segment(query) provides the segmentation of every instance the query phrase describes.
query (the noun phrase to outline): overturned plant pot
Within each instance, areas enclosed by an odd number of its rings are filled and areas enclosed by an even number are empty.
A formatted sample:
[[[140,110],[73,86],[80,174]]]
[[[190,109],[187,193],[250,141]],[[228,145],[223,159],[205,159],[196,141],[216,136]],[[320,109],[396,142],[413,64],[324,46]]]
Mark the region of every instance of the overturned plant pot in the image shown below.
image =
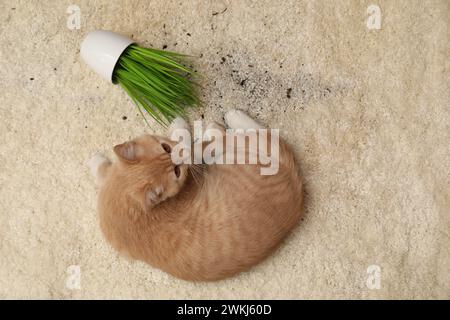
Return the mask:
[[[81,55],[84,61],[98,74],[112,83],[118,84],[127,92],[142,114],[143,109],[160,124],[165,125],[176,117],[185,115],[185,107],[200,104],[195,84],[193,80],[194,72],[183,64],[188,59],[186,55],[168,51],[140,47],[132,39],[110,31],[99,30],[88,33],[81,46]]]

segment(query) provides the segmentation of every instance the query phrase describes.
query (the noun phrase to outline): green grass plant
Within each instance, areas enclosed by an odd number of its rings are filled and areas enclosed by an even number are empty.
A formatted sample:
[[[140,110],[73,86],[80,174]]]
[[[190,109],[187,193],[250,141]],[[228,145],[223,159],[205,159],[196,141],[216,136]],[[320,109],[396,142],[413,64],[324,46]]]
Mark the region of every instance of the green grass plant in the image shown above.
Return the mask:
[[[113,82],[119,84],[128,94],[136,105],[141,113],[145,117],[144,112],[151,116],[159,123],[164,126],[171,122],[175,117],[180,116],[184,117],[186,112],[186,107],[192,107],[201,103],[197,92],[198,85],[195,82],[196,75],[191,68],[185,66],[189,56],[173,52],[141,47],[135,44],[131,44],[124,52],[117,63],[113,73]]]

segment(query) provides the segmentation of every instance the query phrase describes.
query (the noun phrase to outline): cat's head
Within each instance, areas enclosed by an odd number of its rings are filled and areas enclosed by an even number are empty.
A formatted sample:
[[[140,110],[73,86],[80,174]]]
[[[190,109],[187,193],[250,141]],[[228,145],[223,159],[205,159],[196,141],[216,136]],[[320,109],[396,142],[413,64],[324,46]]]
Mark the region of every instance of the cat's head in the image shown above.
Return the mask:
[[[115,146],[114,150],[120,161],[120,166],[121,174],[127,184],[126,188],[130,192],[132,197],[141,202],[144,209],[147,210],[152,208],[156,205],[165,200],[176,195],[181,189],[185,182],[188,175],[188,168],[186,164],[182,164],[178,165],[174,164],[171,158],[171,153],[176,143],[164,137],[148,135],[143,136]]]

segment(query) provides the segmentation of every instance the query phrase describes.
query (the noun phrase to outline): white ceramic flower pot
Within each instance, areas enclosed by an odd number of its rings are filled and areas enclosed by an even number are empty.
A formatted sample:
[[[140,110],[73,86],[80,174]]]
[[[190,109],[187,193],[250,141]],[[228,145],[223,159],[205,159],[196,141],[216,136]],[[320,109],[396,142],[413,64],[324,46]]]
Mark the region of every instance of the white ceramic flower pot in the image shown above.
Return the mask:
[[[105,79],[113,83],[113,72],[117,62],[121,55],[127,47],[135,42],[134,40],[116,33],[110,31],[98,30],[89,33],[82,42],[80,52],[83,60],[97,73]]]

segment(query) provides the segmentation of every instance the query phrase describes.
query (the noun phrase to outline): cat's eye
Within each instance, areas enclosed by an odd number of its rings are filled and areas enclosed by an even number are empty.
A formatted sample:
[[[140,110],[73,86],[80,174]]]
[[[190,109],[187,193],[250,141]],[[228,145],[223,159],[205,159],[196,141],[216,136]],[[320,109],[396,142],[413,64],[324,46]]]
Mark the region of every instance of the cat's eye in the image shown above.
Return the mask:
[[[170,153],[171,153],[171,147],[167,144],[166,143],[162,143],[161,145],[165,152]]]
[[[180,172],[181,174],[180,169],[180,167],[179,166],[175,166],[174,168],[174,172],[177,178],[181,177],[180,176]]]

